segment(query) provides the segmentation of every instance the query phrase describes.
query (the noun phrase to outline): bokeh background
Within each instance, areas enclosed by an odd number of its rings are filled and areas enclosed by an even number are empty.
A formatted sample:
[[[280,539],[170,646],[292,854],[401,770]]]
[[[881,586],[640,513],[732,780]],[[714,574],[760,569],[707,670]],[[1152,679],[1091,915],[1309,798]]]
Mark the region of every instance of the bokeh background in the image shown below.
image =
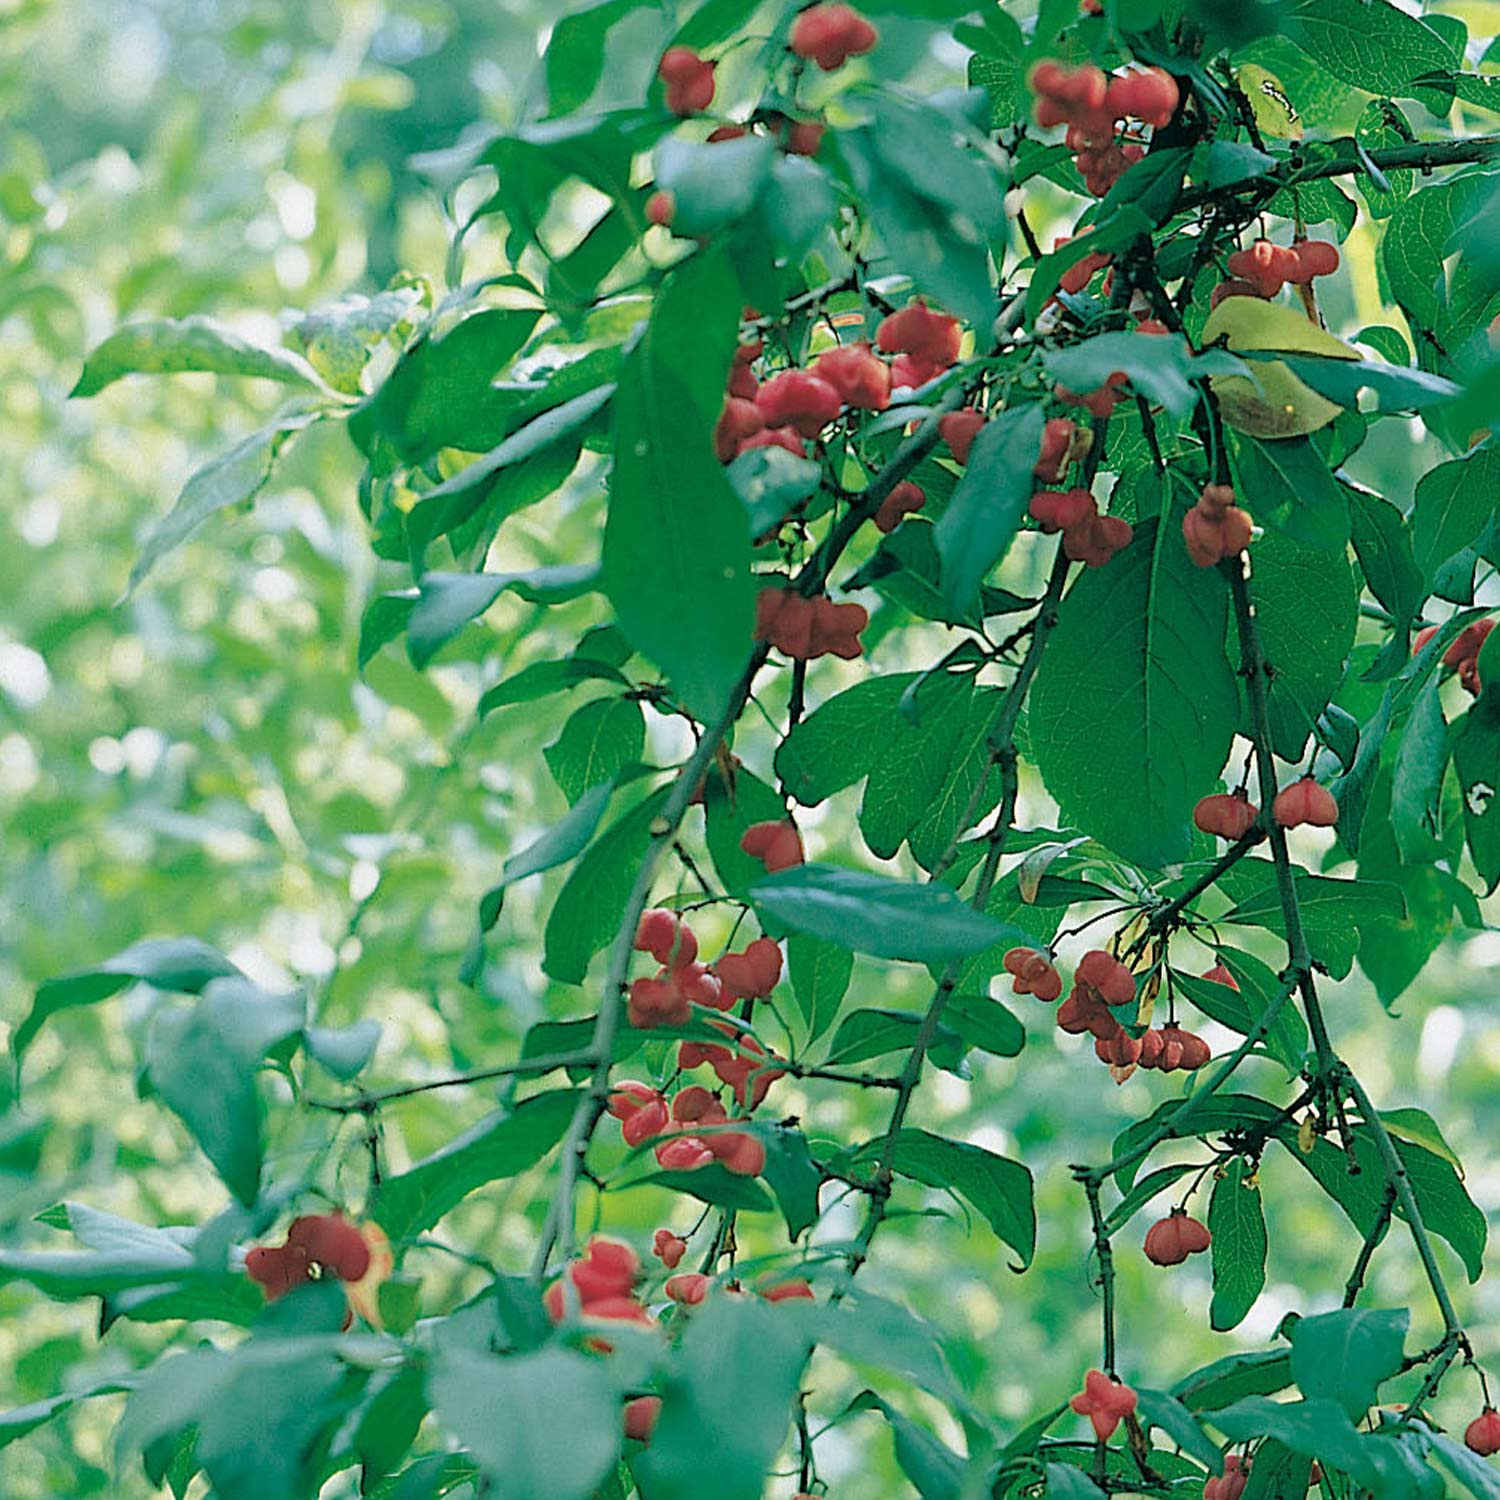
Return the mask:
[[[541,919],[555,883],[512,893],[477,992],[457,980],[477,901],[505,856],[566,809],[541,757],[565,711],[556,698],[474,720],[482,687],[577,636],[598,601],[547,612],[503,602],[421,675],[391,646],[357,671],[358,621],[375,591],[405,582],[374,559],[357,497],[358,456],[336,426],[304,440],[250,513],[220,516],[122,601],[137,543],[194,467],[264,421],[280,394],[256,383],[203,376],[124,380],[90,401],[68,401],[85,350],[126,319],[202,312],[271,332],[349,291],[376,291],[402,270],[448,285],[450,206],[414,160],[533,109],[547,28],[572,6],[530,0],[8,0],[0,5],[0,869],[0,1034],[24,1015],[36,984],[152,935],[201,936],[267,985],[306,985],[329,1025],[371,1015],[386,1027],[374,1074],[389,1080],[509,1058],[533,1021],[590,1010],[585,992],[549,984],[539,969]],[[1016,1276],[996,1239],[934,1194],[949,1217],[897,1219],[883,1235],[869,1279],[948,1329],[954,1363],[1002,1428],[1067,1395],[1098,1344],[1082,1209],[1066,1164],[1103,1158],[1116,1131],[1159,1101],[1171,1080],[1138,1078],[1119,1089],[1035,1007],[1020,1059],[972,1058],[972,1080],[936,1073],[921,1095],[922,1123],[1024,1156],[1036,1172],[1042,1229],[1037,1264]],[[146,1000],[131,996],[62,1018],[32,1049],[22,1099],[0,1081],[0,1233],[13,1245],[62,1246],[33,1216],[63,1197],[162,1225],[205,1220],[223,1199],[175,1120],[135,1097],[137,1046]],[[1360,974],[1328,992],[1335,1037],[1381,1103],[1429,1109],[1466,1164],[1469,1191],[1492,1218],[1500,1207],[1500,1007],[1495,1004],[1500,935],[1469,929],[1454,934],[1388,1016]],[[1233,1336],[1207,1331],[1208,1266],[1155,1271],[1121,1239],[1123,1365],[1140,1382],[1163,1386],[1197,1363],[1271,1339],[1284,1313],[1335,1306],[1358,1240],[1292,1161],[1271,1154],[1262,1177],[1273,1243],[1267,1292]],[[0,1288],[0,1408],[86,1385],[142,1362],[182,1328],[121,1323],[99,1337],[88,1303],[54,1304],[14,1284]],[[17,1497],[148,1494],[137,1471],[112,1478],[107,1437],[118,1403],[106,1399],[0,1452],[0,1494]],[[478,1195],[444,1226],[443,1239],[511,1270],[524,1266],[536,1231],[529,1184]],[[359,1203],[365,1160],[354,1124],[341,1135],[284,1100],[274,1115],[273,1168],[292,1175],[322,1153],[327,1190]],[[599,545],[591,496],[572,494],[507,522],[506,564],[587,560]],[[440,1145],[494,1105],[495,1089],[425,1096],[392,1112],[387,1146],[397,1164]],[[824,1454],[834,1495],[908,1493],[874,1427],[851,1425]],[[1352,470],[1404,504],[1426,455],[1419,424],[1386,423]],[[1356,229],[1328,312],[1336,330],[1384,321],[1369,233]],[[801,1094],[787,1081],[779,1098],[820,1134],[848,1140],[876,1126],[882,1100]],[[1376,1258],[1369,1302],[1414,1306],[1414,1347],[1429,1331],[1415,1260],[1399,1231]],[[436,1249],[413,1260],[430,1313],[477,1289],[483,1273]],[[963,52],[919,46],[879,54],[922,88],[962,81]],[[861,966],[849,1003],[919,1004],[919,977]],[[1460,1294],[1482,1358],[1500,1352],[1499,1291],[1486,1283]],[[882,671],[933,660],[944,638],[912,630],[873,653]],[[1264,44],[1319,134],[1352,122],[1318,115],[1313,74]],[[643,1232],[662,1220],[663,1203],[635,1193],[608,1204],[610,1226]],[[839,847],[858,796],[837,798],[808,822],[815,849]],[[504,268],[497,230],[471,243],[465,274]],[[656,41],[641,31],[606,80],[648,68]],[[1044,238],[1063,225],[1061,196],[1031,208]],[[651,746],[665,763],[681,751],[668,726],[653,718]],[[1450,1416],[1478,1404],[1468,1376],[1456,1375]],[[1281,1099],[1279,1070],[1256,1062],[1246,1075]],[[750,733],[738,751],[763,769],[770,747]],[[1048,822],[1046,799],[1027,788],[1026,818]],[[1032,560],[1020,549],[1007,582],[1024,587]],[[1482,32],[1482,5],[1453,8]]]

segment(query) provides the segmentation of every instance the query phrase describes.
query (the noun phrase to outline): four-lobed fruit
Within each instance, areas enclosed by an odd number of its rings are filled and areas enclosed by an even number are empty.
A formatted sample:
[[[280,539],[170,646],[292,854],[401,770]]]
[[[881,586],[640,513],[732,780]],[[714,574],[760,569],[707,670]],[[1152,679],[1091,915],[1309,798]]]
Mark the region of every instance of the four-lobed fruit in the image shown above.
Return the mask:
[[[891,534],[906,516],[922,509],[926,503],[926,492],[912,481],[902,481],[895,486],[882,502],[873,518],[875,526],[884,534]]]
[[[725,997],[732,1001],[768,996],[780,980],[783,964],[781,949],[773,939],[763,936],[750,942],[742,953],[725,953],[713,966]]]
[[[890,406],[891,368],[877,355],[869,342],[857,342],[821,353],[813,362],[812,375],[832,388],[847,407],[882,412]]]
[[[1200,568],[1212,567],[1224,558],[1237,555],[1249,545],[1252,535],[1252,520],[1248,513],[1235,504],[1235,492],[1230,485],[1210,484],[1205,486],[1197,503],[1184,514],[1182,525],[1183,536],[1191,559]]]
[[[1478,670],[1478,655],[1496,622],[1491,619],[1481,619],[1463,628],[1454,638],[1444,652],[1441,659],[1443,667],[1456,672],[1463,687],[1476,698],[1483,689]],[[1414,639],[1412,650],[1414,656],[1420,652],[1438,631],[1438,626],[1428,626],[1419,631]]]
[[[1300,240],[1287,247],[1282,247],[1262,238],[1229,256],[1227,266],[1231,277],[1248,288],[1249,293],[1262,298],[1275,297],[1286,284],[1308,285],[1317,277],[1329,275],[1337,270],[1340,263],[1339,249],[1329,242]]]
[[[1051,1002],[1059,998],[1062,988],[1061,976],[1050,960],[1039,951],[1028,947],[1016,947],[1008,951],[1003,957],[1003,967],[1013,978],[1013,992],[1017,994],[1030,994],[1043,1001]]]
[[[715,91],[715,64],[702,58],[691,47],[673,46],[663,54],[658,67],[658,76],[665,86],[665,103],[671,112],[680,116],[694,115],[706,110],[712,102]]]
[[[1145,1236],[1144,1251],[1149,1261],[1158,1266],[1171,1266],[1181,1264],[1191,1255],[1207,1251],[1212,1241],[1211,1233],[1206,1226],[1179,1208],[1173,1210],[1169,1216],[1152,1225]]]
[[[858,603],[837,603],[823,595],[809,599],[794,589],[769,586],[762,589],[757,596],[753,639],[767,642],[791,659],[807,661],[831,654],[850,661],[860,656],[863,649],[859,636],[870,620],[867,610]]]
[[[668,1270],[675,1270],[687,1251],[687,1242],[667,1228],[660,1228],[655,1231],[653,1239],[653,1253]]]
[[[1245,788],[1240,788],[1231,793],[1216,793],[1203,797],[1195,806],[1193,820],[1198,830],[1235,842],[1246,836],[1256,824],[1259,817],[1259,808],[1249,801]]]
[[[740,847],[743,852],[763,863],[768,873],[775,873],[803,863],[805,857],[800,836],[796,827],[789,819],[760,822],[750,826],[741,837]]]
[[[1109,1440],[1121,1421],[1135,1412],[1138,1402],[1137,1394],[1130,1386],[1096,1369],[1090,1369],[1086,1374],[1083,1389],[1070,1399],[1069,1405],[1075,1413],[1088,1416],[1097,1437],[1102,1441]]]
[[[371,1267],[372,1249],[360,1227],[349,1222],[340,1212],[302,1216],[292,1221],[282,1246],[255,1246],[245,1254],[245,1269],[251,1280],[260,1285],[267,1301],[274,1301],[318,1276],[331,1275],[350,1283],[362,1281]]]
[[[1197,1071],[1212,1059],[1212,1050],[1202,1038],[1171,1021],[1162,1027],[1148,1029],[1140,1039],[1141,1049],[1138,1061],[1141,1068],[1168,1073],[1179,1071]]]
[[[1058,484],[1070,465],[1086,457],[1092,445],[1093,437],[1091,430],[1080,427],[1069,418],[1049,418],[1045,424],[1039,457],[1033,468],[1034,477],[1046,484]]]
[[[878,32],[870,22],[846,3],[816,4],[800,14],[793,28],[789,49],[797,56],[814,61],[822,71],[832,72],[840,67],[852,56],[867,53],[878,43]]]
[[[1276,822],[1286,829],[1305,825],[1320,827],[1334,827],[1338,820],[1338,805],[1332,794],[1309,774],[1299,779],[1280,791],[1273,802],[1272,812]]]

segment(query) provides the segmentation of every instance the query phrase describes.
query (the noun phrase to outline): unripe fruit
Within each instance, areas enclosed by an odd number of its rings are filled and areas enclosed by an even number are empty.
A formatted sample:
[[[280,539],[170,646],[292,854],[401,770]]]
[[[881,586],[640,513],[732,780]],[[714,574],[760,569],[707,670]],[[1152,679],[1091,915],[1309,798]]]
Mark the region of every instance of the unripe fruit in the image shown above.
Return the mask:
[[[789,369],[761,385],[754,400],[767,427],[773,428],[789,426],[806,438],[813,438],[840,413],[843,403],[837,390],[825,380],[807,371]]]
[[[1480,1415],[1469,1424],[1465,1431],[1464,1442],[1469,1449],[1482,1456],[1490,1456],[1500,1451],[1500,1413],[1490,1406],[1486,1406]]]
[[[836,70],[851,56],[870,52],[879,40],[876,28],[848,4],[816,4],[800,14],[792,31],[789,48],[795,55],[815,61],[820,69],[829,72]]]
[[[922,510],[926,502],[926,493],[912,481],[902,481],[895,486],[879,507],[873,519],[878,530],[885,534],[893,532],[906,515]]]
[[[747,829],[740,842],[741,851],[754,858],[761,860],[770,874],[802,864],[805,857],[801,840],[795,825],[788,820],[776,820],[754,824]]]
[[[1145,1254],[1152,1263],[1162,1267],[1180,1264],[1191,1255],[1209,1249],[1212,1237],[1207,1227],[1178,1208],[1166,1218],[1153,1225],[1146,1235],[1144,1244]]]
[[[876,355],[868,342],[860,342],[848,346],[827,351],[817,357],[812,367],[812,375],[824,381],[836,391],[845,405],[863,410],[882,411],[890,406],[891,369]]]
[[[1080,961],[1075,972],[1075,979],[1093,988],[1108,1005],[1126,1004],[1136,998],[1135,977],[1130,969],[1107,951],[1096,949],[1086,953]]]
[[[986,421],[985,413],[974,408],[965,408],[945,414],[939,421],[939,433],[956,462],[963,466],[967,464],[973,443]]]
[[[1275,798],[1272,810],[1275,819],[1283,828],[1293,828],[1304,824],[1321,827],[1334,827],[1338,820],[1338,805],[1330,792],[1308,775],[1286,787]]]
[[[905,308],[885,317],[876,330],[875,347],[884,353],[909,355],[938,371],[951,367],[958,358],[962,334],[961,326],[954,318],[928,308],[921,299],[916,299]]]
[[[1097,506],[1090,491],[1082,487],[1061,491],[1039,491],[1032,496],[1029,506],[1029,513],[1043,532],[1049,534],[1084,527],[1097,516]]]
[[[653,1252],[668,1270],[674,1270],[685,1255],[687,1247],[686,1241],[669,1230],[662,1228],[655,1231],[653,1242]]]
[[[624,1409],[624,1433],[627,1438],[644,1443],[649,1443],[661,1410],[661,1398],[647,1395],[636,1398],[627,1403]]]
[[[1243,788],[1231,793],[1218,793],[1205,796],[1195,806],[1193,817],[1194,825],[1203,832],[1235,842],[1244,837],[1255,825],[1259,816],[1259,808],[1249,800]]]
[[[660,227],[670,227],[675,216],[676,206],[674,194],[670,190],[661,189],[651,193],[646,202],[644,212],[648,223]]]
[[[1089,1417],[1096,1435],[1102,1441],[1110,1438],[1123,1418],[1135,1412],[1137,1404],[1136,1392],[1129,1386],[1111,1378],[1102,1371],[1091,1369],[1086,1374],[1083,1390],[1071,1398],[1069,1405],[1074,1412]]]

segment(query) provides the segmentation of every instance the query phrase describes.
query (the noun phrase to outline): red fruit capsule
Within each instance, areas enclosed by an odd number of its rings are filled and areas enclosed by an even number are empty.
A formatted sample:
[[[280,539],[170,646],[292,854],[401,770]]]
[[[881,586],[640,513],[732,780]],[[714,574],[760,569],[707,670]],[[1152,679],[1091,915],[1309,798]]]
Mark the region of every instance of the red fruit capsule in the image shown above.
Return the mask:
[[[670,190],[661,189],[652,193],[647,199],[644,211],[648,223],[660,227],[670,227],[676,212],[676,198]]]
[[[1083,1390],[1071,1398],[1069,1405],[1074,1412],[1089,1417],[1097,1437],[1102,1441],[1112,1436],[1121,1420],[1135,1411],[1137,1406],[1137,1395],[1132,1388],[1096,1369],[1090,1369],[1086,1375]]]
[[[1332,794],[1309,775],[1302,778],[1280,791],[1274,801],[1272,811],[1277,823],[1286,828],[1308,825],[1322,827],[1336,826],[1338,819],[1338,805]]]
[[[815,61],[820,69],[830,72],[836,70],[851,56],[870,52],[878,42],[878,33],[872,24],[846,3],[814,5],[800,14],[794,26],[789,47],[795,55]]]
[[[1465,1445],[1472,1451],[1482,1456],[1490,1456],[1500,1451],[1500,1412],[1487,1405],[1480,1415],[1473,1420],[1465,1430],[1464,1439]]]
[[[686,1241],[668,1229],[662,1228],[655,1231],[653,1242],[653,1252],[668,1270],[674,1270],[685,1255],[687,1247]]]
[[[939,421],[939,433],[956,462],[963,466],[967,464],[973,443],[986,421],[985,413],[973,408],[965,408],[945,414]]]
[[[823,352],[813,363],[812,374],[835,389],[845,405],[863,410],[882,411],[890,406],[891,374],[889,366],[876,355],[867,341]]]
[[[704,1301],[712,1285],[711,1279],[707,1275],[700,1273],[682,1273],[667,1279],[664,1289],[666,1296],[671,1300],[685,1306],[698,1305]]]
[[[1092,521],[1097,515],[1097,505],[1090,491],[1084,488],[1074,488],[1063,491],[1045,490],[1034,493],[1029,504],[1029,513],[1044,533],[1051,534],[1078,528]]]
[[[1259,816],[1259,808],[1249,800],[1243,788],[1234,792],[1212,794],[1201,799],[1194,808],[1193,822],[1201,831],[1235,842],[1244,837],[1255,825]]]
[[[754,401],[767,428],[789,426],[806,438],[815,438],[825,426],[839,415],[843,404],[839,392],[825,380],[808,371],[788,370],[761,384]]]
[[[893,532],[906,515],[919,511],[926,505],[926,493],[912,481],[902,481],[895,486],[879,507],[873,519],[878,530],[885,534]]]
[[[1211,1243],[1212,1235],[1205,1225],[1178,1209],[1152,1226],[1145,1238],[1144,1247],[1147,1258],[1159,1267],[1181,1264],[1192,1254],[1207,1250]]]
[[[789,820],[759,822],[747,829],[739,844],[743,852],[762,861],[770,874],[804,863],[804,854],[800,837],[796,828]]]
[[[1205,1482],[1203,1492],[1204,1500],[1241,1500],[1249,1481],[1251,1461],[1236,1454],[1228,1454],[1224,1459],[1224,1471],[1222,1475],[1209,1478]]]
[[[1095,949],[1086,953],[1077,966],[1075,978],[1096,990],[1107,1004],[1116,1005],[1128,1003],[1136,998],[1135,977],[1128,967],[1106,951]]]
[[[627,1438],[643,1443],[649,1443],[660,1414],[662,1398],[647,1395],[636,1398],[627,1403],[624,1409],[624,1433]]]
[[[876,330],[876,348],[885,353],[909,355],[938,372],[948,369],[958,358],[962,334],[961,326],[954,318],[929,308],[921,299],[916,299],[906,307],[884,318]]]

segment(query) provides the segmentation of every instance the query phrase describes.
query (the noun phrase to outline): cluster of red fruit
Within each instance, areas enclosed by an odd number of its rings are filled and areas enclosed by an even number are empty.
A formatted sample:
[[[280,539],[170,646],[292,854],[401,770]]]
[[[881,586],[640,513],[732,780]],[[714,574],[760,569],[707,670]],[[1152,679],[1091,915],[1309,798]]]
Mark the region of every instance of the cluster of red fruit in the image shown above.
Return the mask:
[[[1134,163],[1144,157],[1144,146],[1137,141],[1117,141],[1117,122],[1131,117],[1156,128],[1168,124],[1178,105],[1180,89],[1171,75],[1156,67],[1109,77],[1092,64],[1071,70],[1054,60],[1044,60],[1032,69],[1027,83],[1035,97],[1034,117],[1040,126],[1067,125],[1066,146],[1075,152],[1075,162],[1089,192],[1102,198]]]
[[[765,1168],[766,1154],[764,1144],[752,1133],[726,1128],[733,1123],[719,1100],[707,1089],[696,1084],[680,1089],[669,1104],[663,1093],[644,1083],[628,1079],[617,1085],[608,1102],[609,1113],[621,1122],[622,1135],[627,1144],[637,1146],[657,1139],[654,1153],[660,1166],[669,1171],[694,1171],[717,1160],[735,1175],[756,1176]]]
[[[1083,486],[1062,490],[1041,490],[1032,495],[1028,512],[1045,534],[1063,534],[1063,551],[1068,558],[1091,567],[1101,567],[1132,540],[1133,531],[1129,523],[1115,516],[1101,516],[1091,491]],[[1033,469],[1034,476],[1046,483],[1059,483],[1070,464],[1085,457],[1092,445],[1092,433],[1066,418],[1053,418],[1045,424],[1040,456]]]
[[[1145,1236],[1144,1249],[1147,1259],[1157,1266],[1174,1266],[1182,1263],[1191,1255],[1206,1251],[1212,1243],[1211,1231],[1204,1224],[1188,1215],[1184,1209],[1173,1209],[1169,1216],[1152,1225]]]
[[[1200,568],[1212,567],[1223,558],[1238,555],[1249,545],[1252,533],[1252,521],[1248,513],[1235,504],[1235,491],[1230,485],[1208,483],[1202,491],[1199,500],[1184,515],[1182,525],[1183,536],[1191,559]]]
[[[1057,1026],[1067,1034],[1093,1034],[1098,1058],[1116,1069],[1142,1068],[1166,1072],[1201,1069],[1212,1057],[1211,1048],[1201,1038],[1171,1022],[1160,1028],[1149,1028],[1139,1037],[1134,1037],[1116,1017],[1111,1007],[1129,1004],[1136,996],[1135,977],[1128,967],[1103,949],[1086,952],[1075,970],[1073,989],[1057,1011]],[[1061,996],[1062,980],[1055,966],[1045,954],[1024,946],[1007,951],[1002,965],[1013,977],[1013,991],[1051,1002]],[[1225,970],[1222,978],[1234,984]]]
[[[756,601],[755,640],[768,642],[792,660],[808,661],[830,654],[849,661],[860,656],[863,650],[860,634],[870,621],[867,610],[859,603],[836,603],[826,596],[807,597],[790,588],[767,586],[760,591]]]
[[[1496,624],[1492,619],[1482,619],[1462,629],[1442,655],[1443,668],[1456,672],[1461,683],[1466,690],[1477,697],[1482,689],[1478,668],[1479,651]],[[1428,626],[1419,631],[1414,639],[1412,653],[1415,657],[1438,631],[1439,626]]]
[[[1308,285],[1317,277],[1333,274],[1340,265],[1339,251],[1332,243],[1318,240],[1298,240],[1288,247],[1281,247],[1266,239],[1256,239],[1249,248],[1232,253],[1227,263],[1231,279],[1219,284],[1211,298],[1213,307],[1229,296],[1246,295],[1267,299],[1276,296],[1286,284]]]

